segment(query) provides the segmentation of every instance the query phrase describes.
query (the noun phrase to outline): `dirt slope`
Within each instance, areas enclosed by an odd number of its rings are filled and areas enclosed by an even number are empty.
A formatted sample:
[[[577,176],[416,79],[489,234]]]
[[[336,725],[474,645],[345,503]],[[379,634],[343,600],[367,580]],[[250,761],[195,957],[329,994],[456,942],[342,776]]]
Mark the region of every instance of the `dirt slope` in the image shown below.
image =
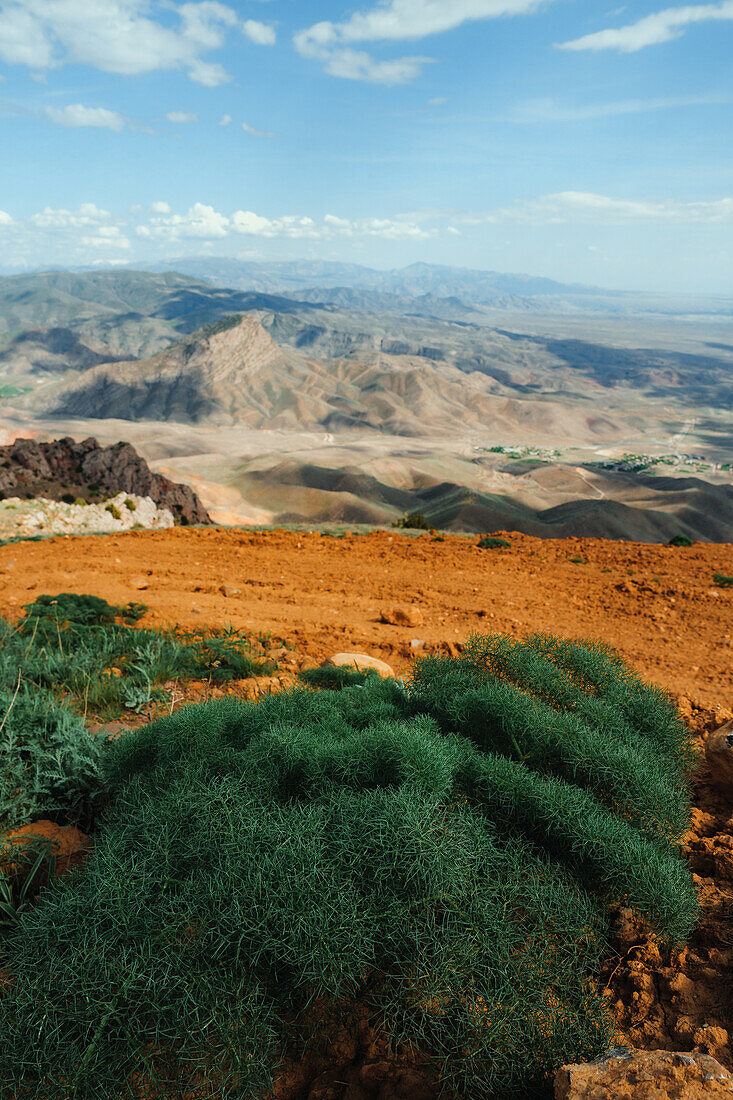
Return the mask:
[[[413,638],[446,648],[476,631],[500,631],[518,634],[540,629],[568,636],[598,637],[618,648],[645,677],[706,707],[730,706],[733,699],[733,588],[715,587],[713,573],[733,576],[733,545],[700,544],[687,548],[587,539],[546,540],[512,534],[510,551],[478,550],[475,539],[449,535],[442,541],[381,531],[338,538],[292,531],[258,532],[177,528],[166,532],[140,532],[102,537],[64,537],[0,547],[0,614],[13,617],[40,592],[83,591],[120,603],[134,599],[150,606],[145,622],[178,623],[189,628],[226,623],[272,633],[295,645],[301,663],[311,664],[338,650],[356,649],[384,657],[400,671],[409,667]],[[416,629],[380,623],[381,612],[397,604],[414,604],[422,613],[425,623]],[[225,598],[221,586],[239,591]]]

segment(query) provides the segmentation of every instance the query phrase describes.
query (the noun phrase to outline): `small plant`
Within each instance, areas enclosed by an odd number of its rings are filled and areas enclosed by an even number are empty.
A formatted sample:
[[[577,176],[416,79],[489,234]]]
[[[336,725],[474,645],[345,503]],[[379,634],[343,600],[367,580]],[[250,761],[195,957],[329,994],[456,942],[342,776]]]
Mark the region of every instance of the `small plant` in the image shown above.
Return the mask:
[[[484,536],[477,542],[477,547],[483,549],[498,549],[509,548],[510,544],[508,541],[498,537]]]
[[[15,929],[21,916],[31,905],[44,877],[45,881],[52,881],[55,875],[56,859],[54,842],[45,837],[25,837],[22,844],[13,843],[5,847],[0,854],[0,933]],[[40,874],[44,861],[47,865],[44,876]]]
[[[135,501],[130,498],[126,498],[124,502],[124,506],[131,512],[137,511],[137,505]]]
[[[409,513],[395,523],[395,527],[403,529],[413,529],[429,531],[433,530],[433,526],[428,521],[422,513]]]
[[[725,588],[733,587],[733,576],[717,573],[713,573],[713,581],[717,586]]]
[[[87,502],[85,498],[81,497],[76,497],[73,503],[77,506],[86,506]]]
[[[689,547],[693,545],[693,540],[684,534],[677,534],[670,539],[668,543],[669,546],[678,547]]]
[[[119,520],[122,518],[121,512],[115,504],[109,501],[105,506],[105,511],[111,514],[114,519]]]
[[[568,559],[569,562],[576,564],[587,564],[587,560],[581,556],[575,556]]]

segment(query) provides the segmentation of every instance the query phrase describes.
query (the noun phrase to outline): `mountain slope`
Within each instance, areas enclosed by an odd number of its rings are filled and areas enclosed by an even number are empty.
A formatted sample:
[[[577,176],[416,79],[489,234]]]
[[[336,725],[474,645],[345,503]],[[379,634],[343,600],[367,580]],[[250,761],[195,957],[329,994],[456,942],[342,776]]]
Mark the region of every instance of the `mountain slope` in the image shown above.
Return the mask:
[[[538,438],[571,431],[580,439],[606,438],[618,429],[610,413],[600,417],[592,405],[571,407],[537,393],[525,398],[497,384],[494,378],[478,370],[468,374],[439,357],[376,353],[371,362],[341,358],[330,360],[311,358],[290,347],[279,346],[263,328],[260,314],[253,312],[207,326],[148,360],[103,364],[85,371],[80,377],[35,393],[30,401],[34,409],[58,417],[86,417],[228,425],[285,430],[366,430],[406,436],[445,435],[490,427],[503,432],[518,430]]]

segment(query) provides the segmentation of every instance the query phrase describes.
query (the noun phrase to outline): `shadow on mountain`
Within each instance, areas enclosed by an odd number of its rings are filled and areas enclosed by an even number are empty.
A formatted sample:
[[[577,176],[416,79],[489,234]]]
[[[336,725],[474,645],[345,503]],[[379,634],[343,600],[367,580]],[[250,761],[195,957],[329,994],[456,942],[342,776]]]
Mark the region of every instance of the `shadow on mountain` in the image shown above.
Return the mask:
[[[167,379],[143,380],[133,383],[116,381],[106,374],[95,379],[94,383],[63,395],[56,405],[49,411],[49,416],[56,418],[71,417],[93,418],[100,416],[100,409],[119,408],[126,410],[126,419],[145,421],[181,421],[195,424],[211,415],[219,406],[202,389],[199,378],[194,375],[180,375]]]

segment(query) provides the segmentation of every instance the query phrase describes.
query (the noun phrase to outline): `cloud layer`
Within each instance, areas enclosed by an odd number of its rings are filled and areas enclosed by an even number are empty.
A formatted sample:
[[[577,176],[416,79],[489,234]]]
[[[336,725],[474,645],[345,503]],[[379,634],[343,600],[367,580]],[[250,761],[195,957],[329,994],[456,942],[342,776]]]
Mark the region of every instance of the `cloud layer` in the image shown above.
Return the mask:
[[[703,22],[733,20],[733,0],[723,0],[723,2],[669,8],[645,17],[634,23],[615,29],[607,29],[584,36],[578,39],[559,44],[559,48],[575,51],[612,49],[625,53],[633,53],[652,45],[666,43],[682,36],[690,25]]]

